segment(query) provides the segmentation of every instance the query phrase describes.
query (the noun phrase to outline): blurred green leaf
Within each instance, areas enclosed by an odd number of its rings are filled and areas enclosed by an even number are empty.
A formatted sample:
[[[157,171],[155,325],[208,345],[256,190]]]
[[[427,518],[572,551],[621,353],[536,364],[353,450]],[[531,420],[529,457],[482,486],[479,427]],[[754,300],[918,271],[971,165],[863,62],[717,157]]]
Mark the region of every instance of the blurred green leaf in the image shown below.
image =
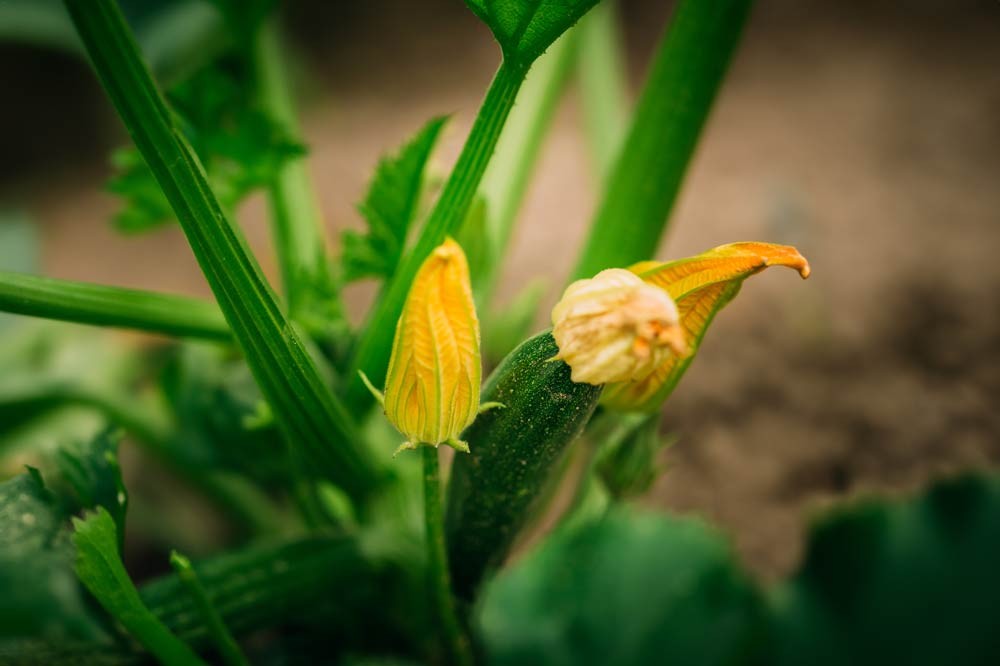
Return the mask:
[[[736,568],[728,542],[699,521],[644,514],[619,509],[578,531],[561,530],[514,568],[498,576],[485,590],[479,616],[486,649],[494,666],[554,666],[680,664],[733,664],[752,641],[761,602],[754,588]]]
[[[367,222],[368,230],[365,234],[350,230],[343,233],[343,273],[345,281],[352,281],[367,277],[387,278],[392,276],[403,252],[408,232],[418,212],[421,194],[424,188],[424,176],[428,160],[447,118],[437,117],[432,119],[394,155],[383,157],[379,162],[365,198],[359,205],[359,210]]]
[[[276,178],[285,161],[304,155],[304,148],[290,137],[281,124],[276,122],[257,106],[247,66],[237,58],[221,58],[171,89],[167,97],[185,135],[201,161],[220,204],[230,213],[248,194],[269,184]],[[109,190],[123,198],[126,206],[115,215],[115,225],[123,232],[142,232],[176,219],[172,210],[155,177],[135,147],[117,150],[111,158],[117,173],[108,183]]]
[[[73,639],[99,641],[108,637],[88,609],[73,570],[73,554],[66,514],[53,494],[46,489],[37,470],[29,471],[0,484],[0,614],[0,653],[16,653],[20,640],[39,639],[50,641]]]
[[[261,393],[244,361],[231,353],[213,346],[189,344],[178,347],[165,366],[161,382],[164,394],[177,427],[169,449],[184,466],[205,469],[236,471],[268,485],[282,485],[287,481],[288,469],[287,455],[279,433]]]
[[[490,28],[503,51],[505,62],[521,65],[526,68],[539,56],[565,31],[578,21],[598,0],[466,0],[466,4]]]
[[[188,666],[204,664],[191,649],[177,638],[144,604],[122,563],[118,548],[118,535],[114,520],[104,507],[98,507],[95,513],[90,513],[83,519],[74,519],[73,543],[77,549],[76,569],[78,577],[108,613],[116,619],[165,666]]]
[[[105,508],[113,518],[119,537],[119,551],[123,549],[125,524],[128,502],[128,495],[122,479],[118,458],[118,448],[121,438],[121,432],[111,429],[107,429],[97,436],[76,445],[60,449],[56,455],[56,462],[62,478],[70,485],[77,498],[79,507],[86,509]]]
[[[798,573],[770,594],[772,625],[763,664],[832,664],[984,665],[1000,663],[1000,621],[996,609],[1000,586],[1000,478],[969,476],[940,483],[916,499],[900,502],[864,500],[836,510],[820,520],[810,534],[805,561]]]

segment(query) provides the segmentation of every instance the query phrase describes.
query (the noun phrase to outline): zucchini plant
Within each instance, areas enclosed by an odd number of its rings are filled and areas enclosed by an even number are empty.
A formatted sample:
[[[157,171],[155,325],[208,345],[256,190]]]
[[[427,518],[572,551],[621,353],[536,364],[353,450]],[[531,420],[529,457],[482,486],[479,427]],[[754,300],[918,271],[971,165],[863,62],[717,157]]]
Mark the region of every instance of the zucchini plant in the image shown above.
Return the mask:
[[[748,278],[775,265],[809,276],[810,265],[796,248],[764,242],[733,242],[684,259],[663,260],[658,249],[683,177],[750,10],[751,0],[680,0],[660,42],[633,112],[626,99],[616,5],[598,0],[465,0],[499,45],[498,67],[456,161],[443,179],[430,172],[430,158],[448,118],[435,117],[379,162],[359,210],[366,226],[331,243],[321,222],[305,138],[300,131],[279,10],[271,0],[194,0],[190,3],[68,0],[60,3],[0,2],[5,23],[86,57],[132,141],[113,156],[109,186],[122,206],[111,223],[131,235],[178,223],[213,294],[212,301],[38,276],[30,268],[31,226],[18,223],[0,248],[0,473],[0,664],[430,664],[869,663],[992,663],[1000,648],[988,604],[1000,591],[990,553],[1000,547],[997,480],[980,477],[951,482],[914,501],[849,507],[817,528],[802,572],[768,589],[741,570],[724,539],[700,521],[652,515],[633,504],[656,478],[662,446],[658,414],[693,360],[712,321]],[[572,277],[543,326],[535,328],[540,291],[534,286],[504,309],[492,302],[496,283],[544,137],[572,73],[579,73],[594,174],[602,193]],[[271,284],[235,220],[240,201],[263,191],[281,282]],[[354,326],[344,314],[343,287],[364,278],[380,287],[364,323]],[[135,345],[72,324],[153,332],[170,341]],[[185,501],[214,517],[209,534],[198,534]],[[948,585],[925,585],[929,571],[958,565]],[[904,600],[925,587],[934,605],[915,609]],[[536,546],[525,545],[545,518],[554,525]]]

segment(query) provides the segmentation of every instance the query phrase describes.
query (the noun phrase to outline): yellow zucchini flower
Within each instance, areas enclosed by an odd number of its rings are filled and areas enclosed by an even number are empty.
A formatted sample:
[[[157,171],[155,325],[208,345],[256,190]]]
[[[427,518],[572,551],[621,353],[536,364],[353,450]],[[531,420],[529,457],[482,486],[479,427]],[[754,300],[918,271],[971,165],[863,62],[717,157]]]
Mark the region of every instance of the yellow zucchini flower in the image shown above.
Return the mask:
[[[685,353],[686,347],[676,305],[665,291],[646,283],[632,272],[622,269],[608,269],[597,274],[594,278],[579,280],[570,285],[552,311],[553,336],[560,351],[555,358],[565,361],[572,371],[571,377],[574,382],[596,384],[644,379],[671,356]]]
[[[468,445],[458,439],[462,431],[472,423],[480,409],[481,360],[479,324],[474,305],[467,261],[462,248],[449,237],[427,257],[415,277],[397,325],[383,397],[363,378],[382,403],[388,420],[408,439],[396,452],[422,445],[437,446],[444,443],[460,451],[468,451]]]

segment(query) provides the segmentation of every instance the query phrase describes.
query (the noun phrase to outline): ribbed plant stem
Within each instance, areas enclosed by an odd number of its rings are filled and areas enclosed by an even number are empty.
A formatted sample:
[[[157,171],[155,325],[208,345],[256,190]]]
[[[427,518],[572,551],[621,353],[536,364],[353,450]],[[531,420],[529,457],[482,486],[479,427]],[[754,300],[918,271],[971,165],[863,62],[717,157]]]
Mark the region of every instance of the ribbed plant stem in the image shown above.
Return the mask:
[[[215,340],[232,340],[232,333],[222,313],[214,303],[179,296],[15,273],[0,272],[0,311],[85,324],[127,328],[174,336],[201,338]]]
[[[486,307],[490,302],[510,240],[544,141],[565,87],[577,47],[576,29],[571,29],[558,40],[533,64],[517,97],[516,104],[505,125],[489,167],[484,175],[480,192],[486,199],[492,257],[487,264],[487,275],[472,276],[477,288],[477,306]]]
[[[572,279],[590,277],[605,268],[626,266],[651,257],[656,251],[702,129],[750,11],[752,0],[682,0],[659,46],[635,113],[631,128],[606,185],[606,189]]]
[[[423,446],[424,499],[427,555],[428,587],[439,625],[444,649],[448,662],[454,666],[470,666],[473,662],[470,642],[459,621],[451,586],[444,532],[438,450],[430,446]]]
[[[308,310],[316,306],[317,298],[329,298],[329,288],[323,289],[330,281],[326,251],[326,241],[317,197],[306,159],[299,157],[286,162],[268,191],[275,248],[291,316],[296,319],[301,315],[308,319]],[[255,40],[254,61],[259,102],[291,138],[298,139],[301,134],[287,71],[287,57],[282,45],[279,27],[273,20],[261,26]]]
[[[256,380],[289,446],[295,447],[317,472],[337,483],[355,499],[365,499],[380,479],[378,467],[360,438],[350,414],[325,385],[303,341],[280,308],[276,298],[238,228],[226,218],[208,184],[202,168],[153,81],[120,10],[112,0],[65,0],[66,6],[103,85],[143,157],[171,205]]]
[[[525,74],[523,69],[503,63],[496,73],[461,153],[426,224],[421,230],[415,245],[402,261],[384,290],[362,336],[351,365],[347,404],[357,411],[371,405],[371,395],[358,376],[358,370],[364,371],[375,386],[383,386],[396,324],[414,276],[424,260],[448,235],[455,234],[464,220],[499,138],[505,122],[513,106]]]

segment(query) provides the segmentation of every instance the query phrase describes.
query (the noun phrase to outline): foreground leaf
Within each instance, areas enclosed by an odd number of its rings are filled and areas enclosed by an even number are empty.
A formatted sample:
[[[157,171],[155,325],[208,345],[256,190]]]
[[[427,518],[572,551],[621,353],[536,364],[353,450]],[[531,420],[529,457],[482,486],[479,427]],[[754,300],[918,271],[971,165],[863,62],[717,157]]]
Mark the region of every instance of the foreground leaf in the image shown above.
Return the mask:
[[[20,642],[30,639],[39,639],[57,643],[64,640],[105,640],[107,635],[96,618],[87,610],[83,591],[78,584],[73,569],[73,551],[69,536],[67,517],[52,494],[45,488],[37,471],[32,470],[0,484],[0,614],[0,657],[6,653],[17,653]]]
[[[644,380],[607,385],[602,402],[610,408],[625,411],[656,411],[669,396],[692,361],[709,326],[718,312],[736,296],[745,279],[771,266],[786,266],[797,270],[804,279],[811,273],[808,263],[794,247],[764,243],[746,242],[721,246],[696,256],[664,263],[650,261],[637,263],[629,269],[647,282],[665,290],[676,302],[689,350],[688,356],[671,356]]]
[[[118,450],[121,434],[114,430],[106,430],[85,443],[61,449],[56,453],[56,462],[63,477],[72,487],[81,508],[92,509],[103,507],[113,518],[119,538],[119,551],[123,549],[125,524],[128,502],[128,495],[122,479],[118,458]]]
[[[353,281],[365,277],[387,278],[392,276],[401,257],[411,225],[418,211],[427,162],[446,121],[445,117],[437,117],[428,122],[396,155],[384,157],[380,160],[364,201],[358,207],[367,223],[368,231],[364,234],[349,230],[343,233],[343,254],[344,280]]]
[[[573,25],[600,0],[466,0],[466,4],[490,28],[503,51],[505,62],[523,64],[526,68],[551,45],[559,36]]]
[[[848,505],[822,518],[810,534],[805,562],[797,574],[770,594],[772,627],[761,662],[778,665],[809,664],[819,666],[836,664],[934,666],[941,664],[984,665],[1000,663],[1000,622],[995,609],[1000,594],[1000,478],[971,476],[940,483],[913,500],[891,503],[870,499]]]
[[[620,509],[578,531],[562,530],[512,570],[500,576],[485,589],[479,616],[486,648],[495,666],[555,666],[677,664],[733,664],[753,638],[760,601],[753,587],[736,568],[727,542],[699,521],[639,514]]]
[[[121,561],[118,549],[118,537],[114,521],[111,516],[102,506],[88,516],[84,520],[74,519],[75,532],[73,542],[77,550],[76,570],[81,582],[88,588],[104,609],[115,618],[162,663],[168,666],[182,666],[204,664],[187,645],[182,642],[145,606]]]

